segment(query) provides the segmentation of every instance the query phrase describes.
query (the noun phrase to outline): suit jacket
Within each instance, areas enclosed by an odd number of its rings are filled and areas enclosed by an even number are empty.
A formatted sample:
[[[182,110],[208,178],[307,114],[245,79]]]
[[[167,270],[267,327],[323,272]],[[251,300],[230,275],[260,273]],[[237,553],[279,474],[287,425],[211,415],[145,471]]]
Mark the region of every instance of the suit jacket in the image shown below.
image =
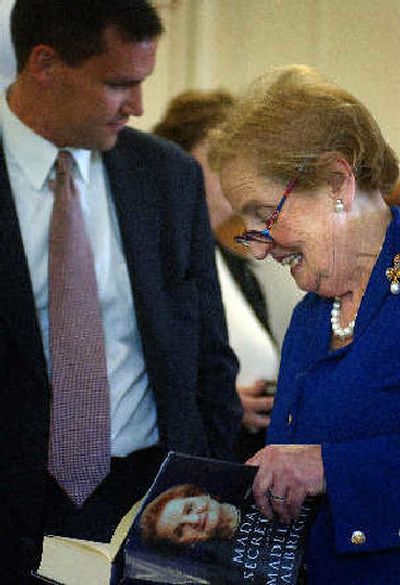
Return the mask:
[[[196,164],[176,147],[142,133],[127,129],[121,133],[116,147],[103,155],[119,222],[124,251],[128,266],[148,376],[155,393],[161,444],[166,448],[198,455],[231,458],[234,439],[240,423],[241,413],[235,390],[237,362],[229,347],[214,262],[214,246],[209,227],[201,172]],[[29,272],[7,174],[3,151],[0,150],[0,417],[2,429],[0,435],[0,516],[1,520],[0,567],[23,561],[31,565],[37,563],[42,530],[41,521],[46,473],[50,399],[51,391],[36,313]]]
[[[399,344],[400,324],[400,296],[391,293],[385,270],[393,265],[393,258],[400,250],[400,209],[393,208],[393,220],[388,228],[384,244],[373,270],[358,313],[352,344],[335,351],[329,351],[331,332],[330,313],[333,301],[309,293],[295,310],[284,344],[276,399],[268,439],[270,443],[297,443],[322,444],[323,459],[327,490],[310,536],[307,558],[309,585],[397,585],[400,581],[400,360]]]

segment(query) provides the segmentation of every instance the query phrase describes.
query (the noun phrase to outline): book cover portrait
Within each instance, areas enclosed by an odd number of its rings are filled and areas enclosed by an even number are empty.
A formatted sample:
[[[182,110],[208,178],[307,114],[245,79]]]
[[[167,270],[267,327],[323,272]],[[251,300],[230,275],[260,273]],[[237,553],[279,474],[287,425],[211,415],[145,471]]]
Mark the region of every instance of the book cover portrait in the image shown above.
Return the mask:
[[[309,523],[309,507],[305,505],[296,521],[288,525],[272,522],[260,514],[253,500],[251,488],[257,468],[170,453],[163,465],[130,531],[125,551],[124,583],[146,582],[183,584],[187,583],[236,584],[246,583],[274,585],[295,584],[297,580],[306,528]]]

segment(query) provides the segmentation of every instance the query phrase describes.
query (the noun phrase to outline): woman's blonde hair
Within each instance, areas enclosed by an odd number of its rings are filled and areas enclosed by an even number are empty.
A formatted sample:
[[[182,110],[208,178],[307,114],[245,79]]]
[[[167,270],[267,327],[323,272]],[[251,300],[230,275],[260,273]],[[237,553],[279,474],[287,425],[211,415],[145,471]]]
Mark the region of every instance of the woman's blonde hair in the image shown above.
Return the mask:
[[[248,93],[236,102],[221,129],[214,135],[211,147],[210,158],[218,168],[225,162],[241,158],[253,164],[260,175],[284,183],[298,175],[297,189],[313,190],[332,177],[332,163],[340,157],[344,158],[352,168],[359,188],[369,191],[378,189],[382,194],[390,193],[399,175],[398,162],[392,149],[384,139],[376,122],[365,106],[356,98],[336,85],[324,79],[319,72],[305,65],[293,65],[276,71],[272,75],[258,79]]]

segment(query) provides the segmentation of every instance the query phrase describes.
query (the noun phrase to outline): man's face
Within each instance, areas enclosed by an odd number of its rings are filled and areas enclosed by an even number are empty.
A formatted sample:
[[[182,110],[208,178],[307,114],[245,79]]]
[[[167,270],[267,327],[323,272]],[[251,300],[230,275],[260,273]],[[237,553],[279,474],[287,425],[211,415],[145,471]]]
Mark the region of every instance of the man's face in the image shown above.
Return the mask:
[[[53,78],[51,111],[52,127],[48,129],[48,139],[60,147],[72,147],[103,151],[108,150],[115,145],[118,134],[128,120],[129,116],[139,116],[143,114],[142,101],[142,83],[152,72],[155,64],[157,41],[125,42],[114,28],[107,28],[104,33],[105,51],[99,55],[95,55],[72,67],[57,58],[53,72]]]

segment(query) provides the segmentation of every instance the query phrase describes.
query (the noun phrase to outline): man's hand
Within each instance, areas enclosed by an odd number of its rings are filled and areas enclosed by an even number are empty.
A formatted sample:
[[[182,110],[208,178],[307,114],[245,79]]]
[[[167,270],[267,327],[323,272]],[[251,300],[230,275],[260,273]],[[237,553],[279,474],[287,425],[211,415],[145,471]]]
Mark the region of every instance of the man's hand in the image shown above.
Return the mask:
[[[276,513],[280,520],[287,523],[293,520],[298,516],[302,503],[307,496],[315,496],[321,494],[324,490],[324,472],[320,445],[269,445],[255,454],[247,463],[260,466],[253,484],[253,492],[255,500],[262,513],[271,520]]]
[[[273,402],[273,396],[265,396],[266,384],[267,384],[265,380],[257,380],[252,386],[237,386],[237,391],[240,397],[244,413],[242,423],[247,429],[255,432],[267,428],[270,422],[270,417],[268,413],[272,410]]]

